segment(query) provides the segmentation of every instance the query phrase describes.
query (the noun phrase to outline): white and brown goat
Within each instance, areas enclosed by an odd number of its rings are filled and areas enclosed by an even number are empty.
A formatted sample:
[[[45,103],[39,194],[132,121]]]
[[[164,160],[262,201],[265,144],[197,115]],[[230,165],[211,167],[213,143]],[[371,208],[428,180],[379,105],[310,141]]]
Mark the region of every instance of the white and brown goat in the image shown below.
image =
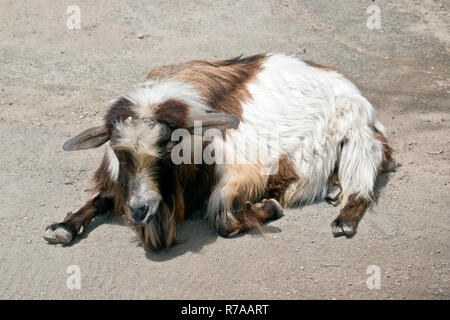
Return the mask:
[[[171,246],[175,240],[177,224],[181,224],[195,210],[204,210],[212,225],[221,236],[230,236],[253,227],[260,228],[265,220],[282,217],[282,208],[325,199],[342,204],[340,214],[332,223],[333,235],[353,236],[361,216],[371,200],[377,175],[390,168],[392,150],[387,142],[384,128],[375,118],[373,108],[354,85],[336,70],[282,54],[268,54],[214,62],[196,61],[156,68],[148,76],[146,82],[114,102],[105,116],[104,125],[86,130],[65,143],[64,150],[78,150],[98,147],[108,142],[103,160],[95,175],[94,196],[77,212],[68,214],[63,222],[51,225],[46,229],[44,238],[53,243],[68,243],[81,233],[95,216],[110,211],[123,216],[135,231],[145,247],[154,250]],[[172,156],[175,149],[174,134],[179,128],[194,131],[196,121],[202,122],[201,136],[208,129],[220,130],[221,134],[200,143],[200,152],[212,146],[215,154],[236,154],[250,161],[220,162],[174,162]],[[254,161],[244,149],[246,145],[274,148],[276,156],[268,153]],[[268,130],[278,138],[276,144],[263,137]],[[193,153],[197,147],[182,150]],[[268,166],[270,174],[261,169]],[[180,144],[191,141],[183,138]]]

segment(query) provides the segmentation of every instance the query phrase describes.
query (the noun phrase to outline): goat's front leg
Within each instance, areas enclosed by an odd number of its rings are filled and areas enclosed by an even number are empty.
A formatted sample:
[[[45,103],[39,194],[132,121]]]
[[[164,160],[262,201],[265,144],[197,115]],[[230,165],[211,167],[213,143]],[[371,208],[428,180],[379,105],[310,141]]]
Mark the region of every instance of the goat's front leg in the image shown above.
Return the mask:
[[[277,219],[283,216],[283,209],[276,199],[263,199],[261,202],[253,204],[248,201],[247,202],[233,205],[234,209],[229,211],[225,210],[222,211],[216,215],[215,228],[222,237],[232,236],[252,228],[256,228],[262,231],[262,224],[269,219]]]
[[[69,212],[63,222],[50,225],[46,230],[44,234],[44,239],[51,243],[55,243],[68,244],[74,239],[76,235],[81,235],[95,216],[103,214],[114,209],[114,198],[110,195],[106,195],[103,193],[99,193],[87,202],[77,211],[75,213]]]

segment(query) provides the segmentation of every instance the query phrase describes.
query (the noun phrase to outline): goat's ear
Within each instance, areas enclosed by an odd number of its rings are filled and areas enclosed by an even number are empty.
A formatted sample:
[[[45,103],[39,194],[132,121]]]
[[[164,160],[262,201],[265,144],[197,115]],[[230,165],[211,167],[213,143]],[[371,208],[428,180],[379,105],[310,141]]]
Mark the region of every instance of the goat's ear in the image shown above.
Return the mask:
[[[196,123],[201,124],[202,131],[213,128],[221,130],[236,128],[239,124],[240,120],[236,117],[231,115],[219,113],[207,113],[207,114],[195,117],[190,120],[187,125],[187,129],[193,133]]]
[[[102,145],[110,139],[106,126],[99,126],[97,127],[93,127],[86,130],[82,132],[76,136],[70,139],[64,143],[63,148],[64,151],[70,151],[86,149],[96,148]]]

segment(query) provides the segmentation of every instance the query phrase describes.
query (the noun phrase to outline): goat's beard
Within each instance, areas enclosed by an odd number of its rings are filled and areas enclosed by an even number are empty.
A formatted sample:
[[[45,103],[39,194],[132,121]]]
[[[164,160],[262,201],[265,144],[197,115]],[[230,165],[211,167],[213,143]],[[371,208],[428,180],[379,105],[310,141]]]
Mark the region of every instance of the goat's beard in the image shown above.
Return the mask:
[[[136,233],[144,247],[153,251],[157,251],[163,248],[169,248],[174,242],[176,234],[176,221],[170,209],[166,203],[161,202],[157,211],[149,222],[143,226],[134,224],[129,221],[129,225]]]

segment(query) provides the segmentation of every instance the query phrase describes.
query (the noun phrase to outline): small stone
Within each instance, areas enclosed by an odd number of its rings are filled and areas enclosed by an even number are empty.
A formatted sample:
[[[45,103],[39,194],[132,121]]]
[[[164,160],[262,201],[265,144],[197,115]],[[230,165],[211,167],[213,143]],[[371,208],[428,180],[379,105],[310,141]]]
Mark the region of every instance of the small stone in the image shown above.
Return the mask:
[[[144,34],[140,33],[139,32],[136,36],[136,38],[141,39],[143,39],[144,38]]]

